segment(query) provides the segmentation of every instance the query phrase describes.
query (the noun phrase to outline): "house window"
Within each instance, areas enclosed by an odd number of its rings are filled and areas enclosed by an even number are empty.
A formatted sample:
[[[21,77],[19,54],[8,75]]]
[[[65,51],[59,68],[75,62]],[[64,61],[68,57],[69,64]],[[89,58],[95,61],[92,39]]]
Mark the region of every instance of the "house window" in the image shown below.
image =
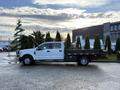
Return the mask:
[[[111,26],[111,31],[113,31],[113,26]]]
[[[120,30],[120,24],[118,27],[118,30]]]
[[[118,33],[118,37],[120,37],[120,33]]]
[[[112,41],[115,41],[116,39],[116,33],[113,33]]]
[[[117,25],[115,25],[114,28],[114,30],[117,30]]]

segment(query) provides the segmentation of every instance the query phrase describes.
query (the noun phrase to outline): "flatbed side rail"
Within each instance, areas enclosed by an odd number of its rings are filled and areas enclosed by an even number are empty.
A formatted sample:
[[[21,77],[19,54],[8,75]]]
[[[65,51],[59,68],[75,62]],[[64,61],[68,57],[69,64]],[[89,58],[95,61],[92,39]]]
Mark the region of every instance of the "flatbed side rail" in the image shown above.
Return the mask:
[[[80,50],[82,49],[67,49],[66,51],[65,49],[65,54],[70,55],[106,55],[106,52],[102,50],[98,50],[88,49]]]

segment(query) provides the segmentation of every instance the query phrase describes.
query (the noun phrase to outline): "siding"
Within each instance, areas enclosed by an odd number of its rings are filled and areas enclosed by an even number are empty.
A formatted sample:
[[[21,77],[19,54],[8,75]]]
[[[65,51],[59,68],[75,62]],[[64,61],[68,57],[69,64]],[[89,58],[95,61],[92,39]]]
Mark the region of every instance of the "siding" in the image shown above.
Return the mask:
[[[99,35],[100,39],[103,39],[103,35],[104,25],[99,25],[95,26],[89,27],[77,29],[72,31],[72,41],[75,42],[76,38],[76,36],[78,36],[82,35],[83,36],[83,40],[86,36],[88,36],[92,39],[95,39],[93,38],[97,35]]]

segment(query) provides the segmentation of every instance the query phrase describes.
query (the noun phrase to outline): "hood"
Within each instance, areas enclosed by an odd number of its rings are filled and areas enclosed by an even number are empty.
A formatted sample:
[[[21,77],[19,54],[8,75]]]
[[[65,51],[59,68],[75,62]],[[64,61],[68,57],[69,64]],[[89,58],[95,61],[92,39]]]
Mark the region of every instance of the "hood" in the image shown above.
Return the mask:
[[[32,55],[34,53],[35,49],[36,48],[32,48],[30,49],[25,49],[17,51],[16,52],[17,57],[18,56],[22,56],[23,55],[28,54]]]
[[[35,48],[30,48],[32,49],[24,49],[19,51],[21,52],[25,52],[25,51],[29,52],[30,50],[30,52],[35,50]]]

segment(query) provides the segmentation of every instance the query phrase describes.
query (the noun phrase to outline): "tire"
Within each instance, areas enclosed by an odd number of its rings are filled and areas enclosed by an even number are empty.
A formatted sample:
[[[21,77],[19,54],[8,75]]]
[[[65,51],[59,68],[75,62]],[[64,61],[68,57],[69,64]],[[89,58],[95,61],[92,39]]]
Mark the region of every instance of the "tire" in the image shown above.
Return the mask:
[[[78,65],[85,66],[87,66],[89,64],[89,60],[88,57],[85,56],[80,58],[79,59]]]
[[[34,61],[33,61],[32,57],[28,56],[24,56],[26,57],[23,57],[22,63],[24,64],[22,65],[29,65],[33,64]]]

